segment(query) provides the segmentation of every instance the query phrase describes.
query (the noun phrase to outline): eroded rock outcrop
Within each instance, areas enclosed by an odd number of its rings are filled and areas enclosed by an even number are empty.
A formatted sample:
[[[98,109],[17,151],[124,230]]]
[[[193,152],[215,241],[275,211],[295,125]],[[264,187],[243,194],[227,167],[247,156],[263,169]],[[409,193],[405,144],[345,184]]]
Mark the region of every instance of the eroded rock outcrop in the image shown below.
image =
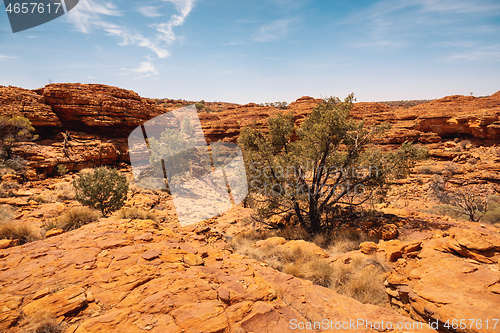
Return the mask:
[[[63,164],[71,171],[94,165],[128,162],[127,137],[133,129],[148,120],[190,102],[180,101],[159,105],[153,100],[141,97],[132,91],[104,85],[63,83],[48,85],[35,91],[14,87],[0,87],[0,114],[10,116],[24,116],[31,120],[41,138],[32,144],[19,144],[14,151],[29,160],[29,167],[41,174],[51,174],[58,164]],[[481,140],[487,139],[497,143],[500,136],[500,92],[487,97],[451,96],[407,108],[400,108],[381,103],[355,103],[352,113],[353,117],[370,125],[384,122],[392,124],[391,130],[375,142],[379,144],[399,144],[408,141],[432,144],[441,142],[443,138],[458,136]],[[277,112],[292,113],[296,124],[301,124],[304,119],[321,100],[306,96],[290,104],[287,110],[279,110],[273,107],[261,106],[254,103],[239,105],[224,103],[211,103],[217,106],[217,112],[199,112],[205,136],[209,142],[217,141],[236,142],[241,128],[252,124],[265,127],[267,118]],[[452,159],[463,156],[456,152],[450,153],[441,149],[435,149],[431,155],[438,158]]]
[[[451,228],[446,232],[440,232],[430,239],[405,243],[398,240],[383,242],[378,245],[378,250],[384,252],[388,260],[392,262],[395,269],[386,279],[386,290],[390,297],[392,305],[402,313],[416,320],[438,322],[441,330],[453,332],[496,332],[500,330],[498,323],[498,307],[500,303],[500,234],[485,230]],[[369,247],[364,245],[362,251]],[[468,323],[463,327],[464,322]]]
[[[364,322],[355,328],[356,332],[377,332],[365,323],[400,323],[416,327],[411,320],[388,309],[362,304],[353,299],[338,294],[331,290],[274,270],[261,263],[233,253],[220,234],[208,225],[195,225],[184,228],[161,226],[150,220],[120,220],[106,219],[74,231],[14,248],[0,250],[3,258],[0,263],[0,330],[7,332],[19,332],[22,326],[46,318],[62,323],[66,332],[76,333],[91,332],[202,332],[206,333],[239,332],[326,332],[332,330],[322,329],[307,330],[293,329],[293,323],[320,322],[324,319],[348,323],[360,319]],[[424,329],[409,329],[404,332],[433,332],[424,325]],[[334,331],[347,332],[353,330],[345,327]],[[385,332],[397,332],[395,328]]]

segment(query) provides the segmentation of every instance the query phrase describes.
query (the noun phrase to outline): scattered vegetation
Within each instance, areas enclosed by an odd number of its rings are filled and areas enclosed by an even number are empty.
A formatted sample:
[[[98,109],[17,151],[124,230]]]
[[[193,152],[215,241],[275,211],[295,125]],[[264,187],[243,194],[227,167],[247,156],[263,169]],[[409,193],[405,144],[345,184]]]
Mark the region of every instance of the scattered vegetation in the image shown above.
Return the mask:
[[[56,168],[56,173],[61,176],[67,174],[69,172],[68,168],[64,165],[62,164],[58,164]]]
[[[265,103],[264,105],[269,107],[273,107],[279,110],[284,110],[288,109],[288,103],[286,102],[268,102],[270,103]]]
[[[331,263],[326,259],[311,251],[300,247],[292,248],[281,246],[266,245],[256,246],[258,240],[279,236],[283,237],[287,235],[302,237],[310,238],[312,236],[304,231],[297,233],[292,233],[292,228],[287,231],[271,231],[267,230],[259,231],[252,230],[238,234],[231,241],[232,247],[239,253],[260,261],[265,262],[275,269],[291,275],[309,280],[316,284],[333,289],[339,293],[356,299],[363,303],[367,303],[380,305],[387,304],[387,296],[383,284],[386,272],[390,270],[389,266],[372,256],[356,255],[351,259],[345,261],[339,260]],[[317,235],[311,238],[316,244],[328,249],[329,253],[341,254],[359,248],[359,244],[367,238],[356,232],[342,232],[335,235]]]
[[[369,199],[379,189],[386,185],[392,177],[404,177],[417,160],[426,156],[426,150],[405,142],[399,149],[385,153],[371,146],[370,142],[374,137],[383,133],[389,126],[382,125],[367,129],[363,124],[352,119],[350,112],[353,106],[354,97],[351,93],[344,101],[334,97],[326,99],[313,110],[300,127],[295,127],[291,114],[279,114],[268,119],[268,134],[254,128],[243,128],[239,140],[246,164],[251,196],[259,213],[263,218],[282,213],[292,213],[297,217],[301,227],[313,233],[334,228],[336,213],[341,205],[360,206]],[[294,135],[299,136],[296,141],[291,140]]]
[[[329,265],[326,259],[320,257],[315,253],[298,248],[286,248],[282,246],[272,246],[254,247],[252,239],[246,239],[242,235],[234,238],[232,244],[235,250],[254,259],[268,263],[273,268],[283,272],[289,274],[312,281],[313,283],[328,287],[332,280],[333,270]]]
[[[22,332],[31,333],[60,333],[64,332],[64,329],[62,325],[57,323],[55,320],[49,319],[40,319],[32,323],[27,324],[24,328]]]
[[[488,199],[489,201],[488,208],[484,214],[481,219],[481,222],[484,222],[492,224],[496,224],[500,223],[500,196],[496,195],[492,196],[491,195]]]
[[[100,210],[103,216],[106,216],[122,207],[127,199],[128,182],[125,176],[121,174],[115,169],[110,169],[106,167],[99,167],[91,172],[81,173],[73,182],[76,194],[76,199],[83,205]]]
[[[40,239],[40,234],[31,226],[21,222],[17,221],[8,221],[0,224],[0,239],[19,240],[19,245],[27,243]]]
[[[99,213],[94,210],[87,207],[74,207],[60,217],[59,221],[55,224],[49,224],[45,227],[60,228],[66,231],[74,230],[83,226],[84,225],[97,221],[99,217]]]
[[[31,122],[27,118],[23,117],[18,117],[8,118],[0,115],[0,158],[7,160],[12,158],[12,148],[15,143],[21,141],[26,141],[36,139],[39,137],[32,134],[35,130],[32,126]]]
[[[199,102],[195,103],[195,106],[198,111],[200,111],[204,109],[205,107],[205,102],[206,101],[202,100]]]

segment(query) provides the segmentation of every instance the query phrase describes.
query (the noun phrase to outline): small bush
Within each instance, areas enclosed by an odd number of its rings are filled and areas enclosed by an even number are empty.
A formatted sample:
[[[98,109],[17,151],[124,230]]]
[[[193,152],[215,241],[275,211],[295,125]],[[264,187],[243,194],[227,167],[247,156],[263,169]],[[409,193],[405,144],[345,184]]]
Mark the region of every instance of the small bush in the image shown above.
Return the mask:
[[[19,171],[23,169],[26,166],[27,162],[27,161],[22,158],[18,156],[13,156],[12,158],[8,159],[4,162],[5,166],[15,171]]]
[[[482,222],[493,224],[495,224],[500,223],[500,196],[492,196],[488,197],[489,203],[487,210],[480,220]]]
[[[82,205],[97,209],[105,216],[121,208],[124,204],[127,198],[128,182],[125,176],[120,174],[117,170],[104,167],[100,167],[91,172],[81,174],[73,183],[76,193],[76,198]]]
[[[134,219],[147,220],[151,220],[155,221],[159,218],[152,212],[151,212],[136,208],[125,208],[118,211],[118,218],[123,219]]]
[[[62,216],[59,221],[59,224],[63,230],[68,231],[76,229],[84,225],[97,221],[100,215],[95,211],[87,207],[74,207],[69,211]]]
[[[0,224],[0,239],[6,239],[15,240],[15,239],[19,240],[20,245],[34,241],[40,239],[40,234],[36,232],[33,228],[25,223],[20,223],[16,221],[3,222],[5,223]]]
[[[0,157],[3,157],[8,160],[12,158],[12,148],[15,142],[26,141],[39,138],[32,133],[36,130],[32,126],[30,120],[24,117],[19,117],[7,118],[0,115]]]
[[[61,176],[67,174],[69,172],[68,168],[64,165],[62,164],[58,164],[56,168],[56,173]]]
[[[359,248],[359,244],[366,241],[373,240],[367,236],[364,232],[359,232],[354,230],[348,229],[349,230],[344,230],[327,233],[316,234],[312,240],[316,245],[328,250],[329,254],[339,254],[344,253],[355,250]]]
[[[29,199],[31,199],[39,203],[39,204],[42,203],[46,203],[50,202],[50,200],[43,196],[38,194],[39,195],[34,195]]]
[[[200,102],[196,102],[198,103],[195,103],[195,106],[198,111],[203,110],[205,107],[205,103],[203,102],[204,103]]]

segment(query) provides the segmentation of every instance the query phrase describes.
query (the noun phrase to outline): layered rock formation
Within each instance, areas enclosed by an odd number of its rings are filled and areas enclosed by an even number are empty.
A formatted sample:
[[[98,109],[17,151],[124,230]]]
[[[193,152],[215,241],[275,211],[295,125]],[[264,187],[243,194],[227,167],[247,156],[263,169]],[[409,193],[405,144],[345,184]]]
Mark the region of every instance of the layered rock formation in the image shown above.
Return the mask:
[[[189,105],[187,101],[171,101],[159,106],[154,100],[143,98],[131,91],[109,86],[94,84],[51,84],[36,90],[30,90],[14,87],[0,87],[0,115],[13,116],[24,116],[30,119],[40,136],[39,140],[30,144],[19,144],[14,151],[29,160],[29,166],[41,175],[52,174],[57,164],[64,164],[70,171],[101,164],[111,164],[119,162],[128,162],[127,138],[131,131],[145,121],[183,105]],[[460,136],[474,139],[498,142],[500,131],[500,92],[488,97],[478,98],[470,96],[451,96],[409,108],[399,108],[379,103],[356,103],[352,115],[371,124],[386,122],[393,124],[392,130],[377,142],[383,144],[399,144],[408,140],[426,144],[439,142],[444,138]],[[255,124],[265,126],[267,117],[280,111],[275,108],[254,104],[240,105],[217,103],[218,112],[199,112],[203,128],[208,141],[228,141],[235,142],[242,127]],[[303,97],[289,105],[288,109],[280,112],[292,112],[298,125],[321,100],[308,97]]]

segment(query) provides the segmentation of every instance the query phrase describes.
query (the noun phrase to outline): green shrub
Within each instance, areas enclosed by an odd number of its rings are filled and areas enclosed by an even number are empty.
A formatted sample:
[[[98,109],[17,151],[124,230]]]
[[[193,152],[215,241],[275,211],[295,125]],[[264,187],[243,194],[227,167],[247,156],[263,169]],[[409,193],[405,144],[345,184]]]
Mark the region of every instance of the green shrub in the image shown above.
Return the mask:
[[[205,103],[203,102],[204,103],[200,102],[196,102],[198,103],[195,103],[195,106],[198,111],[203,110],[205,107]]]
[[[120,174],[117,170],[104,167],[99,167],[92,172],[84,173],[74,180],[73,184],[76,194],[76,198],[82,205],[97,209],[105,216],[121,208],[124,204],[127,198],[128,182],[125,176]]]
[[[63,230],[68,231],[76,229],[84,225],[97,221],[99,217],[97,212],[87,207],[74,207],[63,215],[61,217],[58,224]],[[54,224],[48,224],[47,227],[54,227]]]

